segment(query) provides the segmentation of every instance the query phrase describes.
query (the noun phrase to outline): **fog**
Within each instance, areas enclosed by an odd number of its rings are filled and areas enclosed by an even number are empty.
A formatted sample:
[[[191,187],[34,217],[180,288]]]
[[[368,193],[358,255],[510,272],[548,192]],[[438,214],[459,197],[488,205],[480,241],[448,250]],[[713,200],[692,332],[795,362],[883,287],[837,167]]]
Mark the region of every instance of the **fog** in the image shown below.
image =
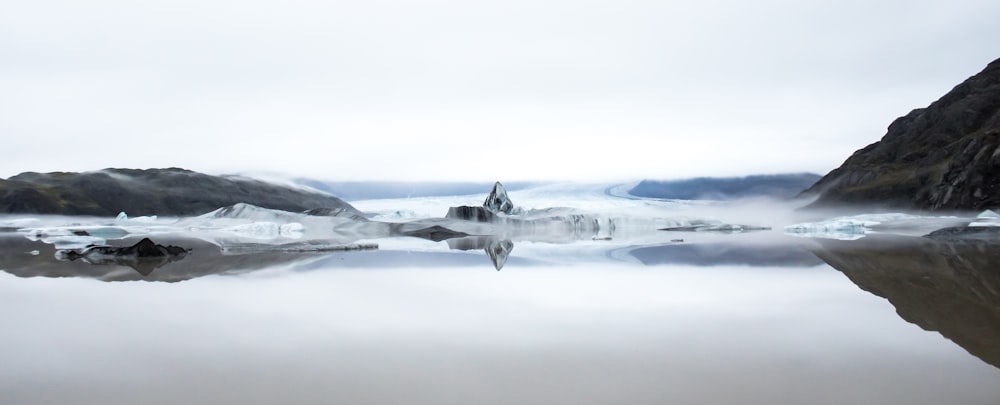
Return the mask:
[[[892,119],[929,103],[997,57],[997,2],[974,0],[948,2],[906,1],[805,4],[778,0],[752,3],[713,1],[694,4],[645,1],[610,2],[518,1],[497,3],[435,2],[243,2],[238,5],[214,1],[133,3],[108,0],[87,3],[49,0],[11,4],[0,17],[0,50],[9,57],[0,69],[0,126],[7,155],[0,163],[0,177],[27,171],[82,171],[113,167],[181,167],[214,174],[259,171],[343,181],[611,180],[830,171],[857,149],[879,139]]]

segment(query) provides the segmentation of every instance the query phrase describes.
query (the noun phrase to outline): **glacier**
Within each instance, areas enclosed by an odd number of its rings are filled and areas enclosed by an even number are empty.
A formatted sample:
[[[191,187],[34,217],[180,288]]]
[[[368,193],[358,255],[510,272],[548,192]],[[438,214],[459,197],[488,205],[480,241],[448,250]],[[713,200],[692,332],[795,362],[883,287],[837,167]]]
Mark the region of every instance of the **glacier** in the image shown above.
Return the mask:
[[[638,247],[714,243],[721,237],[747,241],[808,238],[854,240],[877,234],[923,236],[942,229],[960,229],[947,232],[946,237],[962,237],[965,228],[1000,228],[1000,215],[992,211],[966,216],[931,216],[906,213],[883,213],[815,218],[818,214],[795,213],[795,203],[773,201],[747,206],[746,202],[680,201],[637,197],[623,194],[626,185],[599,183],[550,183],[509,192],[497,181],[487,194],[353,201],[359,211],[340,209],[317,209],[300,212],[289,212],[240,203],[190,217],[130,217],[124,212],[113,218],[40,216],[0,217],[0,227],[27,239],[53,246],[62,259],[102,246],[129,244],[140,238],[166,239],[171,241],[198,240],[226,255],[250,255],[263,252],[296,253],[381,249],[433,252],[443,250],[480,251],[498,271],[508,263],[511,254],[538,262],[586,260],[632,260],[627,252]]]

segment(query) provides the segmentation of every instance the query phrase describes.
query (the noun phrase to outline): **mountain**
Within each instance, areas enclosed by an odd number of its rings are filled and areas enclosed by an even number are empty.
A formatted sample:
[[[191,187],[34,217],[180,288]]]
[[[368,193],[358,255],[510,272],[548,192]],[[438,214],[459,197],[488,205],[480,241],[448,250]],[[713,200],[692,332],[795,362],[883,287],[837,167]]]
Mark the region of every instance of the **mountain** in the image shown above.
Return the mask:
[[[810,173],[792,174],[756,175],[744,177],[722,178],[698,178],[666,181],[650,180],[643,180],[629,191],[630,194],[641,197],[690,200],[728,200],[756,197],[790,198],[795,196],[819,180],[821,176]]]
[[[382,181],[360,182],[326,181],[304,178],[299,178],[292,181],[299,184],[332,194],[349,201],[402,198],[465,195],[478,194],[491,187],[492,183],[464,182],[392,182]],[[506,184],[508,190],[512,191],[544,184],[540,182],[513,182]]]
[[[238,203],[247,203],[262,207],[297,212],[315,208],[344,209],[358,215],[362,213],[339,198],[317,191],[280,185],[240,176],[213,176],[177,168],[162,169],[106,169],[92,172],[76,173],[61,172],[45,173],[26,172],[0,181],[0,213],[53,214],[111,216],[123,211],[131,215],[153,215],[176,216],[201,214]]]
[[[983,71],[969,78],[927,107],[914,110],[893,122],[881,140],[855,152],[838,168],[830,172],[803,194],[819,197],[811,206],[830,206],[844,204],[876,205],[897,208],[940,210],[982,210],[1000,207],[1000,59],[989,64]]]

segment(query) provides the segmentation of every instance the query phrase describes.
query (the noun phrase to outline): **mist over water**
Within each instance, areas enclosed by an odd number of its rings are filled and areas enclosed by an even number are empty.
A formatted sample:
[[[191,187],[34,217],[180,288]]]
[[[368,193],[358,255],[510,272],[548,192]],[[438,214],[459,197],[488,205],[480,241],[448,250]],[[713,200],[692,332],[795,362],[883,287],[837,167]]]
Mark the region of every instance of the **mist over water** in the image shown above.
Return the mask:
[[[626,198],[603,186],[549,186],[510,191],[512,201],[527,210],[569,207],[597,218],[616,218],[616,226],[574,236],[516,234],[432,240],[408,237],[378,238],[378,250],[339,252],[221,251],[209,240],[178,237],[157,240],[194,249],[186,256],[143,273],[125,263],[94,264],[57,260],[54,246],[10,232],[17,227],[88,221],[81,218],[2,218],[8,232],[0,239],[0,321],[6,331],[0,335],[0,387],[4,403],[78,403],[83,404],[172,403],[778,403],[991,404],[1000,398],[998,356],[989,347],[1000,319],[995,310],[1000,283],[988,264],[996,262],[993,242],[943,241],[904,235],[869,234],[855,241],[788,235],[783,227],[845,213],[796,211],[794,202],[753,200],[725,203]],[[360,210],[405,223],[428,213],[440,217],[449,205],[481,204],[483,195],[354,201]],[[655,226],[684,222],[769,226],[759,231],[658,231]]]

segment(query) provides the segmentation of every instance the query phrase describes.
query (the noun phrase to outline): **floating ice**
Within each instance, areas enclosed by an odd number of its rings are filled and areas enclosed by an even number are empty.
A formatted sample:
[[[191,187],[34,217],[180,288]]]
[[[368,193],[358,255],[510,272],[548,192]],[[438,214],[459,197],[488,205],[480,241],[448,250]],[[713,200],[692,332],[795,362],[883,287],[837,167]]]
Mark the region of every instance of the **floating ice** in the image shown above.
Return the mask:
[[[224,229],[225,231],[237,234],[241,236],[257,239],[277,239],[281,238],[300,239],[303,237],[304,228],[301,223],[294,223],[280,224],[272,222],[255,222],[247,224],[233,226]]]
[[[153,222],[157,221],[158,217],[156,216],[145,216],[133,217],[131,218],[123,211],[116,216],[115,220],[118,222],[130,221],[135,222]]]
[[[1000,214],[997,213],[991,210],[985,210],[977,216],[977,218],[986,219],[1000,219]]]
[[[883,214],[866,214],[854,216],[833,218],[829,220],[809,223],[803,223],[786,226],[785,233],[797,236],[849,240],[859,239],[870,233],[874,232],[907,235],[922,235],[934,230],[968,223],[968,219],[943,216],[922,216],[900,213],[887,213]]]
[[[129,235],[128,231],[119,227],[97,226],[66,226],[54,227],[22,228],[17,231],[28,239],[54,245],[58,249],[80,249],[92,245],[104,244],[109,239],[119,239]]]
[[[862,238],[871,230],[867,227],[876,223],[869,222],[852,219],[833,219],[828,221],[809,223],[803,223],[786,226],[784,229],[786,234],[805,237],[844,240],[854,240]]]

